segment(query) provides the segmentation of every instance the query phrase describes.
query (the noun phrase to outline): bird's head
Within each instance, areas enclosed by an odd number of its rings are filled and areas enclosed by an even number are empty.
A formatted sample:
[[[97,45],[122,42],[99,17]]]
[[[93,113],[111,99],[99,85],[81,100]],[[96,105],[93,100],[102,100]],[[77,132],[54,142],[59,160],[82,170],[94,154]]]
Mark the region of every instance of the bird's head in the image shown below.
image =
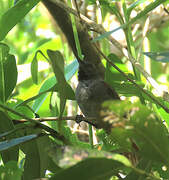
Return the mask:
[[[79,62],[79,66],[78,79],[81,80],[87,80],[101,78],[101,74],[98,67],[96,67],[98,66],[90,62],[86,61],[80,61],[82,60],[78,61]]]

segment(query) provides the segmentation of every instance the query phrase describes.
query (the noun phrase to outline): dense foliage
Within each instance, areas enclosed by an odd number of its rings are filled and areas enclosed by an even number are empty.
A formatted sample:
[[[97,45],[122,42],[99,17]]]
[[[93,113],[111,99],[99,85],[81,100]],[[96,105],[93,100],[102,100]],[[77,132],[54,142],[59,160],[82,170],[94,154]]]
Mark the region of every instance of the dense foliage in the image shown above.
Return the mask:
[[[90,27],[89,33],[93,39],[91,43],[96,43],[100,49],[98,53],[105,67],[105,81],[116,90],[122,101],[105,102],[102,107],[107,110],[105,119],[111,126],[109,133],[102,129],[93,130],[89,124],[89,134],[86,130],[86,124],[81,123],[82,127],[75,122],[78,110],[74,92],[77,82],[78,63],[59,28],[53,21],[40,0],[0,0],[0,7],[0,134],[0,179],[4,180],[8,179],[25,180],[43,178],[60,179],[98,179],[102,180],[109,179],[169,179],[169,135],[168,131],[169,123],[169,97],[168,93],[169,79],[168,65],[169,59],[169,9],[167,0],[139,0],[135,1],[127,0],[86,0],[78,1],[79,10],[88,18],[95,19],[92,24],[77,13],[77,7],[72,11],[67,10],[71,15],[72,24],[76,33],[75,17]],[[74,4],[69,1],[65,6],[72,8]],[[78,35],[74,32],[77,45],[78,47]],[[51,0],[59,4],[59,0]],[[66,121],[72,119],[74,123]],[[77,50],[80,54],[80,45]]]

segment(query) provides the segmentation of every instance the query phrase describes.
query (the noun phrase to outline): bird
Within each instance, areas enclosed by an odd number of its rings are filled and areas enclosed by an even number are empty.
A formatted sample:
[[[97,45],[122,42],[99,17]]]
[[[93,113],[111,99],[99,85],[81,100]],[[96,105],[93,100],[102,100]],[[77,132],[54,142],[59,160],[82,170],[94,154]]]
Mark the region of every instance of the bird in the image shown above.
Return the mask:
[[[93,117],[95,120],[91,123],[94,124],[96,128],[103,128],[107,129],[109,125],[105,122],[104,123],[102,119],[100,116],[100,112],[102,108],[102,104],[104,101],[111,100],[120,100],[119,96],[114,89],[105,82],[102,75],[100,73],[99,67],[89,61],[79,60],[78,61],[79,65],[78,78],[78,84],[75,93],[76,100],[82,112],[85,117]]]

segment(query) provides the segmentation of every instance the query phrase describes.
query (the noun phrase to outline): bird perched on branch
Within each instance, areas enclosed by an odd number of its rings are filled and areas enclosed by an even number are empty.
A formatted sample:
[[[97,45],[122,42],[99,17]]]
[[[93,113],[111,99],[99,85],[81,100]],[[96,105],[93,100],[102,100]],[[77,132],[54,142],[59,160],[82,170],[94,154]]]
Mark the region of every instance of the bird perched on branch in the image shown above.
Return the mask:
[[[100,116],[100,112],[102,108],[102,103],[107,100],[120,100],[119,96],[118,95],[113,88],[112,88],[105,82],[104,81],[97,67],[93,64],[89,62],[85,61],[78,60],[79,64],[79,68],[78,77],[79,82],[75,93],[77,102],[83,114],[87,117],[94,117],[97,121],[93,122],[97,128],[103,128],[107,129],[108,128],[106,123],[102,121],[101,117]]]
[[[71,48],[75,56],[79,63],[79,76],[78,74],[79,83],[75,92],[77,102],[81,110],[86,117],[93,117],[98,119],[94,122],[95,126],[99,128],[104,128],[106,125],[101,119],[99,115],[101,108],[102,103],[107,100],[118,100],[120,99],[117,93],[109,85],[104,82],[104,68],[101,63],[100,57],[96,49],[91,42],[90,36],[89,35],[84,28],[80,22],[76,24],[81,49],[85,60],[81,61],[78,55],[75,43],[74,37],[71,20],[69,13],[63,8],[59,4],[49,0],[43,0],[42,2],[46,7],[63,32],[66,37]]]

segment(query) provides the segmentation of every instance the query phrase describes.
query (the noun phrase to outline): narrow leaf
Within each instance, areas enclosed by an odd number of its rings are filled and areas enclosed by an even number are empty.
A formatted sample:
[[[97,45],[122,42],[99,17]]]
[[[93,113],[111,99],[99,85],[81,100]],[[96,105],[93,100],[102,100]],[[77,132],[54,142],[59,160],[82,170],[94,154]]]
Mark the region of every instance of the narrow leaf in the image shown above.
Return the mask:
[[[13,55],[9,54],[8,55],[9,50],[8,46],[4,44],[0,43],[0,100],[3,102],[5,102],[11,94],[16,85],[17,79],[17,74],[18,76],[17,70],[15,57]]]
[[[72,90],[71,86],[67,83],[65,78],[64,75],[63,66],[64,60],[62,55],[59,51],[55,51],[47,50],[48,56],[49,56],[52,63],[53,70],[55,74],[55,76],[58,81],[59,86],[58,87],[59,93],[63,95],[66,99],[75,99],[74,91]]]
[[[158,62],[168,63],[169,61],[169,51],[165,52],[144,52],[143,54],[154,60]]]
[[[32,61],[31,66],[31,71],[32,79],[35,84],[38,84],[38,66],[37,57],[37,53],[36,53]]]
[[[26,154],[25,160],[24,167],[23,179],[25,180],[36,179],[34,178],[44,177],[47,169],[48,163],[48,154],[47,150],[50,146],[50,141],[49,137],[45,136],[35,139],[32,141],[25,143],[21,146],[22,151]],[[36,133],[38,131],[32,130],[32,132]]]
[[[138,0],[134,2],[129,6],[128,10],[127,8],[128,13],[129,13],[136,7],[140,5],[142,3],[146,1],[147,0]]]
[[[1,16],[0,21],[0,41],[4,39],[7,34],[21,19],[36,5],[40,0],[22,0],[17,3],[16,4],[16,5],[11,8]]]
[[[1,142],[0,143],[0,151],[2,151],[6,150],[15,146],[31,140],[36,138],[39,136],[36,134],[32,134],[34,135],[23,136],[25,137],[16,138],[14,139]]]

